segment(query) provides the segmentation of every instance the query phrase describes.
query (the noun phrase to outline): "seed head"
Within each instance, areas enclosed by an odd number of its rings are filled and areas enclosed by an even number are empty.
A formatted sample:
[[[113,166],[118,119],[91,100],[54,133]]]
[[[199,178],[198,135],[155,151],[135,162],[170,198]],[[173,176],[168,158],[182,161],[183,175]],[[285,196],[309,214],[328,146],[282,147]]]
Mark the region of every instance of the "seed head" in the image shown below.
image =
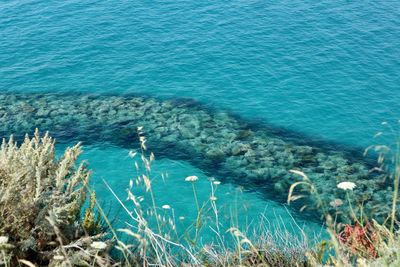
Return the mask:
[[[0,244],[7,244],[9,239],[9,237],[7,236],[0,236]]]
[[[104,250],[107,246],[108,245],[104,242],[98,241],[96,241],[92,243],[91,246],[93,248],[99,250]]]

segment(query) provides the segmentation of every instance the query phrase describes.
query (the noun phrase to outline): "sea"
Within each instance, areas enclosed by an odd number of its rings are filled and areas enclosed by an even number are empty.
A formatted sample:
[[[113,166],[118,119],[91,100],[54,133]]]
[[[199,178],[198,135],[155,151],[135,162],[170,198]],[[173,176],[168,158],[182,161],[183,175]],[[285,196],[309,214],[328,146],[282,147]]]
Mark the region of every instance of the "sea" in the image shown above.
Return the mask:
[[[337,149],[363,150],[373,144],[393,144],[397,139],[400,114],[400,1],[310,1],[286,0],[276,1],[236,0],[196,1],[174,0],[149,1],[79,0],[63,1],[45,0],[2,0],[0,4],[0,93],[13,94],[44,94],[55,93],[122,96],[131,95],[167,100],[190,100],[210,112],[227,112],[250,124],[264,125],[278,133],[289,134],[307,142],[321,142]],[[235,183],[225,182],[219,185],[217,203],[222,206],[221,217],[228,224],[234,222],[241,227],[256,223],[256,217],[261,213],[269,222],[271,229],[286,227],[291,232],[298,233],[298,227],[317,234],[324,228],[322,221],[311,219],[281,202]],[[93,171],[92,178],[99,201],[109,208],[110,215],[118,224],[127,227],[129,219],[104,183],[105,180],[122,200],[126,201],[129,181],[137,176],[133,158],[129,156],[133,149],[100,139],[84,144],[81,159],[87,161]],[[196,216],[192,186],[185,181],[186,177],[194,175],[200,178],[196,183],[198,198],[206,202],[210,195],[210,174],[188,160],[164,157],[158,158],[157,151],[153,151],[156,157],[152,178],[155,197],[159,206],[168,205],[174,210],[175,216],[193,220]],[[76,140],[64,140],[58,144],[59,154]]]

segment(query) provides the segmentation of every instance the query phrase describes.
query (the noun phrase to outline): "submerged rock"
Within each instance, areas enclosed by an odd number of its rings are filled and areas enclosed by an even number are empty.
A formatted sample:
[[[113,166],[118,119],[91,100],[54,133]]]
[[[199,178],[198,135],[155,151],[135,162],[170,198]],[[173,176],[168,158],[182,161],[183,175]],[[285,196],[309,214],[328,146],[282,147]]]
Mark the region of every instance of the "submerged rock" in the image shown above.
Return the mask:
[[[37,94],[0,94],[0,115],[1,135],[18,134],[22,137],[27,132],[32,132],[35,126],[59,138],[81,140],[90,143],[102,141],[112,142],[119,145],[130,146],[135,143],[137,126],[144,126],[149,140],[148,144],[155,153],[172,158],[177,157],[184,159],[214,176],[223,176],[219,179],[231,180],[252,190],[260,190],[269,198],[285,199],[290,185],[297,181],[298,177],[292,175],[288,170],[295,169],[304,171],[315,183],[323,198],[330,200],[343,194],[335,187],[339,181],[352,181],[358,185],[355,191],[356,195],[375,194],[366,198],[370,203],[364,207],[374,209],[377,201],[386,201],[387,197],[385,184],[376,182],[382,180],[376,175],[372,176],[368,172],[370,167],[362,161],[353,158],[342,151],[337,151],[316,146],[304,145],[272,133],[266,129],[261,128],[253,129],[244,122],[222,112],[213,113],[197,105],[192,101],[161,101],[156,99],[128,96]]]

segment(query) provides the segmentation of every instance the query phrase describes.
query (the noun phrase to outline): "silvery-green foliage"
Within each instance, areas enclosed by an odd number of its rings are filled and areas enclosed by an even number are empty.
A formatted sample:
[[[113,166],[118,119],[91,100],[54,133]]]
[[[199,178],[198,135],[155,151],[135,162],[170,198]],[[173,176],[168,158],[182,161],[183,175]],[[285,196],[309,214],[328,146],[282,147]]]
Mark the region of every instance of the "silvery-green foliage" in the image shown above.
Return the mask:
[[[11,261],[13,265],[16,259],[26,259],[39,264],[50,264],[55,260],[63,258],[68,260],[76,253],[64,247],[70,243],[84,251],[85,247],[90,246],[90,238],[82,225],[89,225],[93,222],[82,222],[81,217],[83,205],[86,199],[86,186],[88,182],[90,173],[86,170],[84,164],[76,165],[77,159],[81,152],[80,144],[68,148],[58,160],[55,156],[55,140],[46,133],[42,138],[37,129],[32,139],[27,136],[20,146],[11,137],[8,141],[4,139],[0,150],[0,236],[7,237],[8,249],[1,252],[6,252]],[[89,241],[81,243],[82,237]]]
[[[71,148],[68,148],[60,160],[55,159],[55,153],[54,140],[47,134],[41,138],[37,130],[31,140],[27,135],[24,141],[19,147],[12,137],[7,141],[3,140],[0,152],[0,218],[0,234],[12,234],[16,239],[25,239],[31,236],[33,228],[37,232],[46,227],[45,218],[50,210],[54,211],[59,222],[67,225],[72,223],[77,219],[85,194],[83,185],[87,183],[89,175],[81,164],[77,170],[74,169],[77,158],[81,152],[81,148],[79,144]]]

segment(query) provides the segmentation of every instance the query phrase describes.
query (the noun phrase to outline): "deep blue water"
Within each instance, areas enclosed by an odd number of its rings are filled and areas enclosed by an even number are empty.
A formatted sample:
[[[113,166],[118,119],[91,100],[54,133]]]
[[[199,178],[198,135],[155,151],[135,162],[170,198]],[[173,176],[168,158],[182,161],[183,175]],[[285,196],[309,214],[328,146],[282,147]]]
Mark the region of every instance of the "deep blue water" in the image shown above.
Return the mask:
[[[372,135],[382,130],[381,121],[395,123],[400,117],[400,10],[400,2],[396,1],[165,1],[61,1],[4,1],[0,3],[0,92],[78,92],[151,95],[160,98],[187,97],[214,108],[231,111],[251,121],[258,120],[270,125],[302,133],[312,139],[316,138],[362,148],[374,142]],[[117,153],[108,153],[111,165],[105,169],[91,147],[87,156],[95,168],[105,176],[117,171],[119,176],[127,169],[118,166]],[[392,141],[392,136],[385,131],[383,141]],[[183,169],[178,176],[185,177]],[[191,170],[197,174],[202,170]]]

